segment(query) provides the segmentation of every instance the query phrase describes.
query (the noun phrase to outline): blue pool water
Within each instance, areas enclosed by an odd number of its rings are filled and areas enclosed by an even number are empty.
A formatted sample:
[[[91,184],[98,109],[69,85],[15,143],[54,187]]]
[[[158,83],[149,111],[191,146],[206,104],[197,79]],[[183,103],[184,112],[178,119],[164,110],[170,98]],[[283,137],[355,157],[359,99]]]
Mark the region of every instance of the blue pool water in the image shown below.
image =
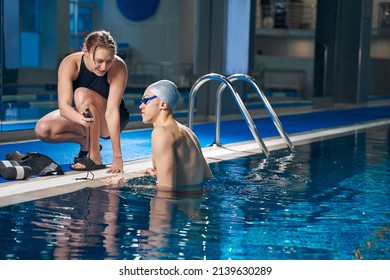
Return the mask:
[[[0,208],[0,259],[117,259],[258,260],[315,260],[390,259],[390,127],[382,127],[376,129],[296,147],[295,154],[277,150],[269,160],[257,155],[211,164],[215,177],[205,183],[204,189],[199,193],[182,194],[169,197],[145,186],[154,184],[154,179],[149,177],[132,179],[122,188],[103,187],[91,189],[85,189],[72,193],[45,199]]]

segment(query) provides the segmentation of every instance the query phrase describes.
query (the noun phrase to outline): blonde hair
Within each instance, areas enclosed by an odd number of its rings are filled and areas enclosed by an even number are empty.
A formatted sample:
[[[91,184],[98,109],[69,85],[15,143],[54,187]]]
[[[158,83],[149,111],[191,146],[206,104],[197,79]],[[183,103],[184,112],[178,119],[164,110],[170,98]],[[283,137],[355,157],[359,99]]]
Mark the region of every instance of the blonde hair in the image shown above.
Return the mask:
[[[98,48],[103,48],[107,49],[111,51],[115,54],[117,53],[117,45],[115,41],[108,31],[102,30],[98,31],[96,31],[92,32],[85,37],[84,41],[83,46],[88,52],[92,51],[93,53],[93,58],[95,58],[95,53]]]

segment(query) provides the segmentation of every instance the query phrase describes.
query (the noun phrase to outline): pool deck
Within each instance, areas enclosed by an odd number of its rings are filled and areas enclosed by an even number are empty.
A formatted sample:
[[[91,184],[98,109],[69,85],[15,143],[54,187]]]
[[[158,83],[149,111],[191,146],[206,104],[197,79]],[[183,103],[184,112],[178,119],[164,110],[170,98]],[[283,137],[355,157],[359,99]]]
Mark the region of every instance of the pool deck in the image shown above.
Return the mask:
[[[88,187],[101,187],[107,178],[122,176],[127,179],[143,176],[142,171],[151,166],[150,149],[150,129],[123,131],[122,143],[123,147],[138,147],[145,152],[141,156],[133,153],[124,158],[124,174],[114,176],[107,173],[107,169],[93,171],[94,180],[79,180],[86,176],[87,172],[69,171],[69,164],[65,164],[58,159],[63,158],[67,163],[74,153],[73,151],[66,159],[63,154],[53,155],[53,144],[44,143],[46,148],[52,152],[47,154],[63,167],[66,175],[56,175],[44,177],[32,177],[26,180],[8,181],[3,179],[0,183],[0,207],[62,194],[71,192]],[[390,106],[389,102],[383,102],[367,106],[343,109],[333,108],[329,110],[320,110],[303,113],[279,115],[280,120],[294,146],[356,132],[356,131],[390,124]],[[215,123],[199,123],[194,125],[194,130],[200,139],[205,157],[209,163],[245,156],[262,153],[261,149],[247,128],[245,123],[242,119],[233,121],[223,121],[221,131],[221,138],[222,146],[210,146],[215,130]],[[269,117],[254,118],[255,122],[267,148],[270,152],[288,147],[277,132]],[[0,148],[4,157],[6,153],[17,150],[26,146],[32,151],[39,148],[42,142],[34,140],[14,143],[0,144]],[[103,161],[111,159],[112,154],[108,151],[103,155]],[[236,129],[245,127],[243,132],[238,134]],[[62,153],[70,154],[65,148]],[[204,134],[208,134],[206,138]]]

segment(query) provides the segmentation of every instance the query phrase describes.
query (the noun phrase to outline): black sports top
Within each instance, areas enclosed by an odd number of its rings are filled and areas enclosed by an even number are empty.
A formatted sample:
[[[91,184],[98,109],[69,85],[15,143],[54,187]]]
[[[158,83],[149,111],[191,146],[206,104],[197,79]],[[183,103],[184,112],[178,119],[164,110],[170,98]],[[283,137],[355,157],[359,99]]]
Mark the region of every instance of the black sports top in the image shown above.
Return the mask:
[[[73,90],[74,90],[80,87],[84,87],[93,90],[106,99],[108,98],[110,85],[108,82],[107,77],[107,72],[104,76],[100,77],[88,70],[84,62],[84,56],[82,56],[81,59],[80,71],[78,76],[76,80],[74,81],[73,82]],[[121,108],[125,107],[124,100],[122,99],[120,106]]]

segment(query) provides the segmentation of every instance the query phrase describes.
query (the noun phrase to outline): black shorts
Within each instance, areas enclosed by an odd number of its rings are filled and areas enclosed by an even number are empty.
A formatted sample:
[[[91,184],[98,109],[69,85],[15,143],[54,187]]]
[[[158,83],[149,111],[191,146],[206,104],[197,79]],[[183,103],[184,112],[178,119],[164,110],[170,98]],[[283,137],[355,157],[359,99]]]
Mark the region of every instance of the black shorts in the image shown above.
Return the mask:
[[[123,131],[126,127],[129,122],[129,113],[126,107],[121,107],[119,108],[120,116],[120,131]],[[110,139],[110,136],[106,137],[101,137],[99,138],[106,139]]]

